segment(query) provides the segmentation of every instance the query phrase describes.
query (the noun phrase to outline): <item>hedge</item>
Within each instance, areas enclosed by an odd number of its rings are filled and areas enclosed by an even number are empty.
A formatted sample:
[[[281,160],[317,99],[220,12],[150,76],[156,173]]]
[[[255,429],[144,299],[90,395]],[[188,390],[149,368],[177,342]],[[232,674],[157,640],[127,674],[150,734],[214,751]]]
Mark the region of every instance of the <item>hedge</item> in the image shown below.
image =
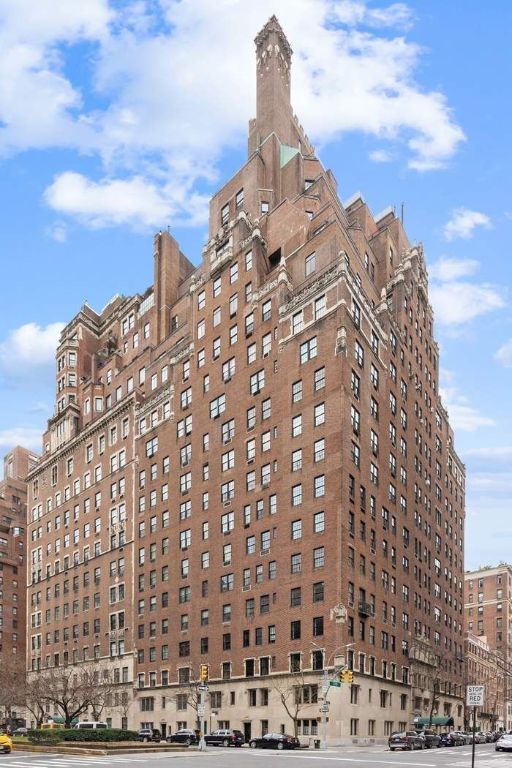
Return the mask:
[[[134,741],[138,741],[138,733],[134,731],[123,730],[119,729],[82,729],[70,728],[72,729],[36,730],[30,730],[28,733],[29,740],[33,743],[39,743],[54,744],[60,742],[111,742]]]
[[[61,730],[37,730],[33,729],[28,731],[27,735],[28,739],[31,743],[40,744],[49,744],[53,745],[61,741]]]

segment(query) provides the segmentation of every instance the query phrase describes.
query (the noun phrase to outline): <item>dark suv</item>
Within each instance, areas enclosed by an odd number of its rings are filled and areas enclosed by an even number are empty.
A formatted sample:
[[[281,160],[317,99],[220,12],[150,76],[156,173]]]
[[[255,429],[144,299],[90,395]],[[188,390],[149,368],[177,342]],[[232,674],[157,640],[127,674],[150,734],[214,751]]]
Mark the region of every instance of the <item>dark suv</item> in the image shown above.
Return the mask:
[[[441,738],[439,734],[432,730],[426,729],[420,732],[424,737],[426,748],[439,748],[441,745]]]
[[[207,735],[204,738],[207,745],[224,746],[226,747],[230,746],[241,747],[245,741],[244,736],[241,731],[229,729],[218,729]]]
[[[184,744],[187,746],[194,745],[199,743],[198,731],[191,729],[181,729],[172,734],[166,737],[166,741],[169,743],[179,743]]]
[[[162,735],[160,730],[153,728],[143,728],[139,730],[138,735],[139,741],[146,742],[152,741],[155,742],[160,742],[162,739]]]

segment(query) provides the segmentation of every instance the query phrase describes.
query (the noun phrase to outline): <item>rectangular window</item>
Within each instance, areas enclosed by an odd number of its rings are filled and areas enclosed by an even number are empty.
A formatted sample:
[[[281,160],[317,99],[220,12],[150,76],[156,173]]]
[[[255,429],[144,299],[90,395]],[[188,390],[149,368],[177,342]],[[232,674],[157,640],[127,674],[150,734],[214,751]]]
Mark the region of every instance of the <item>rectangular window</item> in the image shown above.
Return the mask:
[[[305,275],[306,277],[314,273],[316,269],[316,255],[314,252],[310,254],[305,258]]]
[[[250,376],[250,393],[253,395],[258,394],[265,385],[265,373],[264,369],[263,369]]]
[[[304,364],[317,356],[317,337],[315,336],[300,345],[300,364]]]
[[[326,311],[326,298],[325,294],[315,299],[314,307],[314,319],[317,320],[321,318],[325,315]]]

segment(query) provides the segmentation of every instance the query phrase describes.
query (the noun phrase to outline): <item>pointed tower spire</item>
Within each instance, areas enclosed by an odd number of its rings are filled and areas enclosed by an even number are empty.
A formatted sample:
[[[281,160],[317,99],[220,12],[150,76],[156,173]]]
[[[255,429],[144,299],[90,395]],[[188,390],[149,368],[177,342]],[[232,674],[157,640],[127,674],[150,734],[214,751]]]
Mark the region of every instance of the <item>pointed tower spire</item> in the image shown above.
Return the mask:
[[[251,137],[250,150],[256,149],[267,137],[270,133],[275,132],[281,143],[290,145],[293,133],[291,126],[293,117],[290,100],[290,84],[292,49],[277,18],[273,15],[255,38],[256,50],[257,84],[257,113],[256,120],[251,128],[255,128],[256,134]]]

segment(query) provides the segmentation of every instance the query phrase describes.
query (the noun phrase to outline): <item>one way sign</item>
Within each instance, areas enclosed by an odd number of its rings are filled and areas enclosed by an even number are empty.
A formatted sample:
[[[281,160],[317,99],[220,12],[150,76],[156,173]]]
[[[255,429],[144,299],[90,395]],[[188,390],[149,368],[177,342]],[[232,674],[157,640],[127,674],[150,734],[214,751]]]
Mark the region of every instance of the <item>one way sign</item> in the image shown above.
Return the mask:
[[[480,707],[484,705],[484,699],[485,685],[468,685],[466,688],[466,706]]]

